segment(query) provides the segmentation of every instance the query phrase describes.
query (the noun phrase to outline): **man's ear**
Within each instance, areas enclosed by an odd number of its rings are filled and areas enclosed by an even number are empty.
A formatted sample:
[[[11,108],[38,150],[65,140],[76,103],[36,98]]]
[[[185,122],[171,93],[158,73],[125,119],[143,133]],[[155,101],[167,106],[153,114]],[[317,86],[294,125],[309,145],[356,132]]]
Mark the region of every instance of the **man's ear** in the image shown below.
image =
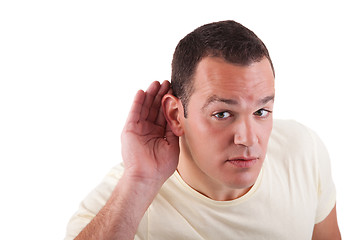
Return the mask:
[[[162,99],[162,110],[168,124],[174,134],[179,137],[183,135],[184,133],[182,124],[181,117],[183,113],[183,109],[181,101],[176,97],[170,94],[166,94]]]

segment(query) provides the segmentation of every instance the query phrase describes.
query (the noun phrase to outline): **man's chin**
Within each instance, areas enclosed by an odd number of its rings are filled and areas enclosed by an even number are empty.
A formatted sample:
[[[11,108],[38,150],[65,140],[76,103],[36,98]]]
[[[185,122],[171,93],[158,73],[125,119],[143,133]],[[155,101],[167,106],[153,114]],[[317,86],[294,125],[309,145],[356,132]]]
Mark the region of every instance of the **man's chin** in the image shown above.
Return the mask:
[[[240,190],[249,189],[254,185],[258,177],[260,171],[250,171],[252,172],[239,173],[235,175],[232,179],[230,176],[227,176],[227,178],[224,183],[230,188],[236,190],[236,189]]]

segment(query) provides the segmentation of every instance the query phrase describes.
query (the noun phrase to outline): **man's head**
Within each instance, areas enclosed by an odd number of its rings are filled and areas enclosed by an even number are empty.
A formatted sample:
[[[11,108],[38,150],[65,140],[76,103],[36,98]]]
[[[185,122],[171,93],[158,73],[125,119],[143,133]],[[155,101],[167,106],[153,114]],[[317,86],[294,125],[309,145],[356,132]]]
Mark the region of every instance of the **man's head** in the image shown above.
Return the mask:
[[[204,25],[196,29],[183,38],[176,47],[173,57],[172,66],[172,74],[171,81],[174,94],[183,102],[185,118],[187,115],[187,105],[193,91],[193,76],[200,61],[204,58],[209,56],[214,57],[219,57],[230,63],[245,66],[263,59],[264,57],[268,59],[274,72],[271,59],[267,49],[263,42],[250,30],[242,25],[234,21],[222,21]]]
[[[220,200],[227,200],[237,198],[246,192],[255,182],[260,172],[265,157],[268,142],[272,128],[272,112],[275,92],[274,87],[274,74],[269,55],[263,43],[249,30],[234,22],[221,22],[203,26],[191,33],[180,42],[174,54],[173,69],[173,85],[174,95],[169,94],[165,95],[162,101],[164,114],[169,125],[174,134],[180,137],[180,154],[178,170],[182,177],[191,187],[213,199]]]

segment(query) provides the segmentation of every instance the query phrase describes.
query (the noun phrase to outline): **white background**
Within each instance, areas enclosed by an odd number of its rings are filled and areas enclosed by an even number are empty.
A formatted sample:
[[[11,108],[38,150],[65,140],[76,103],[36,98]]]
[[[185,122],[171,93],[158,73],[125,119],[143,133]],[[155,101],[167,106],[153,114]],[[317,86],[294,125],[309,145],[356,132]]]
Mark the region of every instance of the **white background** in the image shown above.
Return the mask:
[[[360,41],[359,30],[360,16],[355,1],[203,1],[133,1],[129,3],[118,1],[81,1],[77,0],[53,1],[9,1],[0,2],[0,229],[0,239],[63,239],[67,222],[87,193],[98,184],[109,169],[121,160],[120,134],[133,97],[139,88],[145,89],[151,81],[170,79],[170,65],[173,51],[178,41],[195,28],[206,23],[221,20],[233,19],[252,29],[267,45],[276,69],[276,100],[275,117],[298,120],[316,131],[328,147],[332,160],[333,177],[337,188],[337,204],[339,225],[344,239],[355,239],[359,236],[357,219],[360,212],[358,188],[360,181],[359,134],[359,67]]]

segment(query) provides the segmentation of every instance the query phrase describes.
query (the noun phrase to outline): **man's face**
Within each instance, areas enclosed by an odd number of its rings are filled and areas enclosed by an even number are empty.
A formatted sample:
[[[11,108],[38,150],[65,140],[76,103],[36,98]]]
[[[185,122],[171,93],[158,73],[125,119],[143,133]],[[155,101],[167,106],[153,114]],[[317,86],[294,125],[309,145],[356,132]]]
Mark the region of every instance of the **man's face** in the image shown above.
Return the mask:
[[[274,77],[269,61],[265,58],[248,66],[241,66],[227,63],[222,58],[206,57],[198,65],[194,78],[194,90],[189,101],[187,118],[180,116],[182,126],[184,134],[181,138],[181,154],[178,169],[181,175],[188,184],[205,195],[217,200],[226,200],[235,198],[245,193],[255,182],[261,169],[266,153],[267,145],[272,128],[272,115],[274,95]]]

